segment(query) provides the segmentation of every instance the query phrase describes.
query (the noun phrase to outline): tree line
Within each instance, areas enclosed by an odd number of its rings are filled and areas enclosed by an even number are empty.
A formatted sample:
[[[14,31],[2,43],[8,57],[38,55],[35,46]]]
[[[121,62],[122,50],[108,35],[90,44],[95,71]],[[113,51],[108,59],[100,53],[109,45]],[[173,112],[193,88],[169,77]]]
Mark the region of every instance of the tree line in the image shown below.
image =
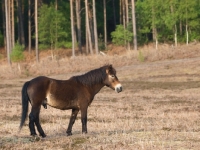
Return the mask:
[[[178,43],[188,43],[195,40],[198,41],[200,38],[200,0],[167,0],[163,1],[159,0],[104,0],[100,1],[92,0],[71,0],[67,1],[63,0],[1,0],[0,23],[0,46],[5,48],[7,53],[8,63],[10,64],[15,55],[21,55],[26,48],[30,53],[34,48],[36,57],[36,61],[39,61],[39,50],[50,49],[54,58],[54,52],[58,47],[72,48],[72,56],[75,56],[75,48],[77,48],[79,53],[83,53],[83,46],[85,46],[85,53],[98,54],[99,50],[103,50],[107,48],[107,43],[111,42],[114,44],[126,46],[128,50],[133,49],[137,50],[137,45],[142,45],[150,42],[154,42],[157,48],[159,43],[173,43],[176,47]],[[20,50],[20,52],[15,52]]]

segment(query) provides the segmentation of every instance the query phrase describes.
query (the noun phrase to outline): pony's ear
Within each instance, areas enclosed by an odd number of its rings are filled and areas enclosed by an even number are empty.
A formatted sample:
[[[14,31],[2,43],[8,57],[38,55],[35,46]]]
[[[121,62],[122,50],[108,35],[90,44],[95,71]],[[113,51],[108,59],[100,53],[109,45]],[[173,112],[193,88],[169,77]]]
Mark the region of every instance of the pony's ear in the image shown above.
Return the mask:
[[[110,64],[108,68],[110,70],[112,70],[112,64]]]
[[[106,70],[106,72],[107,74],[112,72],[113,68],[111,63],[110,66],[109,64]]]

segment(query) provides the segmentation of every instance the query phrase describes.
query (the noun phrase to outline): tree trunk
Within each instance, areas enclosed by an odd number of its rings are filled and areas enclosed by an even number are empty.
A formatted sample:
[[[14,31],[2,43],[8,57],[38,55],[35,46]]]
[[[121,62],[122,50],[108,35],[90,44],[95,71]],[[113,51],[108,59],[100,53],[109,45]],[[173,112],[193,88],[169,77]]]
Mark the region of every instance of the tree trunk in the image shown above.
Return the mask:
[[[56,36],[54,48],[54,51],[57,47],[58,39],[58,31],[57,33],[58,29],[57,20],[57,15],[58,5],[58,1],[56,0],[55,3],[56,17],[56,28],[55,26],[56,30],[56,34],[55,32]]]
[[[184,34],[183,33],[182,25],[182,21],[180,19],[180,25],[179,23],[180,27],[180,35]]]
[[[97,27],[96,14],[96,7],[95,0],[93,0],[93,15],[94,29],[95,43],[95,50],[97,55],[99,51],[98,46],[98,38]]]
[[[12,8],[12,15],[11,16],[12,20],[11,18],[12,22],[12,27],[11,31],[12,39],[12,49],[15,45],[15,30],[14,17],[15,19],[14,14],[14,0],[11,1],[11,7],[12,5],[11,10]]]
[[[119,3],[120,9],[120,23],[121,25],[123,21],[122,17],[123,18],[122,16],[123,12],[123,8],[122,10],[123,6],[122,1],[124,0],[119,0],[120,4]]]
[[[131,0],[132,2],[132,17],[133,31],[133,38],[134,50],[137,50],[137,35],[136,30],[137,32],[136,27],[136,23],[135,10],[135,0]]]
[[[125,13],[126,15],[125,6],[125,0],[122,0],[122,10],[123,22],[124,32],[126,28],[126,18]],[[124,45],[126,45],[127,41],[126,43],[126,39],[124,42]],[[124,33],[124,37],[125,37],[125,31]],[[125,39],[126,38],[124,38],[124,39]]]
[[[186,46],[187,44],[188,46],[189,40],[188,27],[188,21],[186,17]],[[188,10],[186,8],[186,16],[188,15]]]
[[[92,44],[91,37],[90,27],[89,23],[88,10],[88,0],[85,0],[85,4],[86,18],[86,26],[87,30],[88,40],[89,45],[90,53],[93,54]]]
[[[126,18],[125,13],[126,15],[125,6],[125,1],[126,0],[122,1],[122,10],[123,22],[124,30],[126,27]]]
[[[174,34],[175,46],[176,48],[177,46],[177,27],[175,23],[174,29],[175,27],[174,31],[175,29]]]
[[[125,1],[126,5],[125,3],[126,7],[126,29],[128,27],[129,21],[129,15],[128,4],[128,0]],[[130,50],[130,43],[131,42],[127,41],[127,49]]]
[[[104,39],[105,49],[107,49],[107,18],[106,15],[107,17],[106,12],[106,0],[103,0],[104,10]]]
[[[39,62],[39,58],[38,47],[38,0],[35,0],[35,47],[36,57],[36,61]]]
[[[6,37],[7,39],[6,34],[6,17],[5,8],[5,4],[6,0],[2,0],[2,8],[3,22],[3,30],[4,40],[5,52],[7,52],[7,51],[6,44],[7,46],[6,41]]]
[[[73,16],[74,18],[73,9],[73,0],[70,0],[70,12],[71,16],[70,14],[71,22],[71,29],[72,43],[72,57],[75,57],[75,43],[74,40],[75,42],[74,35],[74,20]]]
[[[10,46],[9,44],[10,48],[10,52],[11,52],[13,47],[12,46],[12,18],[11,14],[12,8],[11,0],[8,0],[8,33],[9,31],[8,35],[9,33],[9,37],[10,43],[9,41]]]
[[[20,0],[16,1],[18,2],[18,32],[19,36],[18,34],[18,40],[21,45],[25,46],[25,42],[24,31],[23,19],[22,6],[22,1]]]
[[[32,36],[31,31],[31,0],[28,0],[28,7],[29,5],[28,10],[28,40],[29,38],[28,43],[28,50],[30,54],[31,51],[31,43],[32,45],[31,38],[31,34]]]
[[[153,37],[153,41],[155,41],[156,45],[156,50],[158,48],[158,44],[157,33],[157,29],[155,23],[155,11],[153,5],[152,7],[152,31]]]
[[[93,13],[92,13],[92,9],[90,9],[90,7],[88,7],[88,12],[89,14],[88,17],[89,17],[89,27],[90,27],[90,33],[91,33],[91,42],[92,42],[92,46],[94,46],[94,43],[95,43],[95,39],[94,39],[95,37],[94,37]],[[89,6],[89,5],[88,5]]]
[[[188,33],[188,25],[186,23],[186,45],[188,45],[189,41],[188,43],[189,39],[188,41],[189,38]]]
[[[113,13],[114,25],[114,29],[116,26],[116,15],[115,4],[115,0],[112,0],[113,9]]]
[[[87,26],[85,26],[85,34],[86,38],[85,36],[86,40],[85,42],[86,48],[85,46],[86,52],[86,54],[89,54],[89,48],[88,43],[89,39],[88,41],[88,35]],[[87,20],[85,18],[85,24],[87,24]]]
[[[80,16],[81,10],[81,1],[80,0],[76,0],[76,11],[77,25],[78,39],[79,52],[82,54],[82,48],[81,33],[81,14]]]
[[[11,39],[10,41],[11,37],[10,39],[9,28],[9,18],[10,20],[9,15],[9,3],[8,5],[9,1],[5,0],[5,14],[6,18],[5,16],[6,22],[6,43],[7,57],[8,64],[11,65],[10,52],[10,48],[11,42],[10,44]]]
[[[177,47],[177,27],[175,22],[174,27],[174,37],[175,47]],[[174,9],[172,4],[171,6],[171,13],[173,16],[174,13]]]

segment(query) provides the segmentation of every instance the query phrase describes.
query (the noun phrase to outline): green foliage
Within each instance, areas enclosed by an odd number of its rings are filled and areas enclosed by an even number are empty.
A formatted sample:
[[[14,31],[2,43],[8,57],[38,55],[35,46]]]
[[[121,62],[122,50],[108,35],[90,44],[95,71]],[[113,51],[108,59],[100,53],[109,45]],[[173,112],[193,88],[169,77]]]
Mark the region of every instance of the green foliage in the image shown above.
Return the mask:
[[[24,54],[23,53],[24,47],[17,42],[12,50],[12,51],[10,55],[12,61],[14,62],[18,62],[23,60],[24,58]]]
[[[199,41],[200,39],[200,0],[136,0],[135,3],[135,9],[137,28],[137,40],[140,45],[148,43],[153,41],[153,34],[156,28],[156,37],[159,43],[164,42],[168,42],[170,43],[174,41],[174,34],[177,33],[178,42],[186,42],[186,27],[187,29],[189,38],[189,42],[194,40]],[[70,47],[71,39],[70,1],[57,1],[58,6],[58,10],[55,9],[55,0],[46,0],[41,3],[39,10],[38,24],[39,32],[39,49],[54,49],[60,47]],[[113,43],[119,45],[124,45],[126,41],[132,41],[132,36],[126,35],[126,33],[132,34],[132,26],[129,24],[125,31],[122,27],[121,30],[116,28],[114,19],[116,20],[116,24],[119,24],[122,16],[120,16],[120,9],[121,11],[119,0],[113,1],[106,1],[106,8],[107,12],[106,15],[108,40],[112,39]],[[96,11],[97,27],[98,33],[104,33],[104,12],[103,1],[96,1]],[[85,43],[85,10],[84,8],[85,2],[81,0],[81,25],[82,43]],[[4,46],[4,37],[2,34],[3,17],[0,14],[0,22],[1,26],[0,35],[0,46]],[[27,20],[28,18],[28,1],[23,2],[24,19]],[[28,21],[24,21],[25,38],[29,37],[28,36]],[[103,39],[99,38],[99,48],[100,50],[104,49]],[[131,7],[133,6],[129,5],[129,20],[132,24],[131,16],[132,18]],[[15,38],[16,40],[19,36],[16,29]],[[89,5],[90,9],[92,13],[92,5]],[[28,43],[28,38],[24,40]],[[17,22],[14,22],[16,28]],[[74,10],[74,18],[76,14]],[[32,26],[34,22],[32,18]],[[32,13],[33,17],[34,15],[33,11]],[[1,2],[0,6],[2,6]]]
[[[195,39],[200,41],[200,37],[197,35],[200,35],[200,25],[199,27],[200,21],[200,5],[199,0],[195,0],[191,1],[187,0],[167,0],[163,1],[157,0],[137,0],[136,5],[136,10],[137,32],[138,42],[141,44],[153,40],[153,29],[156,29],[157,33],[157,39],[161,42],[169,42],[174,41],[174,34],[177,33],[178,41],[181,42],[185,42],[186,40],[186,27],[188,28],[189,34],[189,41],[193,41]]]
[[[66,42],[64,45],[65,48],[72,48],[72,42]]]
[[[2,33],[0,31],[0,46],[3,46],[4,44],[4,38]]]
[[[124,29],[123,25],[117,25],[116,30],[111,33],[112,41],[114,44],[119,45],[125,45],[126,40],[127,41],[131,42],[132,40],[133,34],[129,31],[126,29]]]
[[[55,48],[64,46],[65,41],[69,40],[69,33],[66,32],[65,28],[68,24],[67,25],[68,21],[67,22],[66,18],[60,10],[56,10],[54,5],[51,4],[50,6],[43,4],[39,10],[39,26],[39,42],[41,46],[39,47],[47,48],[45,47],[50,47],[51,49],[55,49]],[[70,29],[69,27],[71,26],[68,26],[69,30]]]

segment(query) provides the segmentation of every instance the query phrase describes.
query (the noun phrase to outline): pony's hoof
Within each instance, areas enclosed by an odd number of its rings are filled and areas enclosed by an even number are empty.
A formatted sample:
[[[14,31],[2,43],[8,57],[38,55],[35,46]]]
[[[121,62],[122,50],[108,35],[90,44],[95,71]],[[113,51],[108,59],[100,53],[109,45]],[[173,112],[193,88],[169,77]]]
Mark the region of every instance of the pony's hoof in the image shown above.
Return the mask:
[[[31,137],[32,136],[34,137],[38,135],[35,133],[31,133]]]
[[[46,134],[44,133],[39,135],[43,138],[47,137],[46,136]]]
[[[40,141],[41,139],[39,136],[35,135],[31,135],[32,137],[31,136],[30,141],[35,142],[36,141]]]
[[[67,132],[67,136],[72,136],[72,133],[71,132]]]
[[[87,134],[87,131],[83,131],[82,133],[83,135]]]

